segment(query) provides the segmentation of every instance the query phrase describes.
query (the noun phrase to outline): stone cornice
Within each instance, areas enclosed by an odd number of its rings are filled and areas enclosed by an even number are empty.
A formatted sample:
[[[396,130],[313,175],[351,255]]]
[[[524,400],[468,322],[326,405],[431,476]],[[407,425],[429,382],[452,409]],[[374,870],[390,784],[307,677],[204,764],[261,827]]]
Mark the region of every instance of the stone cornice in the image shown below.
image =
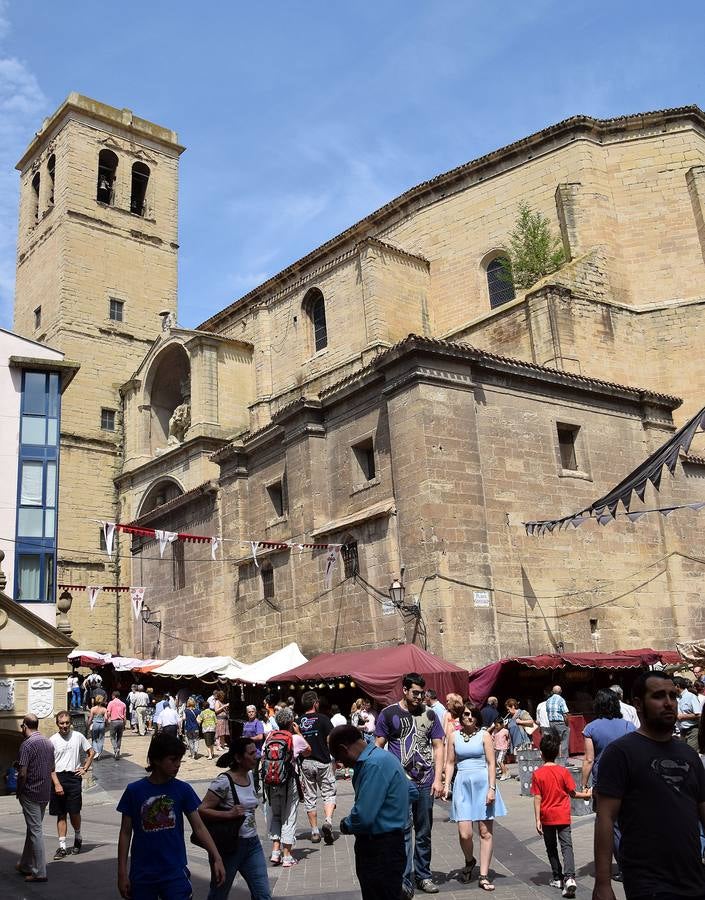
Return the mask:
[[[148,479],[164,475],[168,475],[177,463],[181,462],[184,457],[188,457],[194,453],[202,453],[211,456],[213,452],[223,447],[227,442],[223,439],[206,436],[198,436],[186,440],[181,444],[164,453],[130,469],[127,468],[113,480],[120,490],[123,484],[138,475],[144,476]]]

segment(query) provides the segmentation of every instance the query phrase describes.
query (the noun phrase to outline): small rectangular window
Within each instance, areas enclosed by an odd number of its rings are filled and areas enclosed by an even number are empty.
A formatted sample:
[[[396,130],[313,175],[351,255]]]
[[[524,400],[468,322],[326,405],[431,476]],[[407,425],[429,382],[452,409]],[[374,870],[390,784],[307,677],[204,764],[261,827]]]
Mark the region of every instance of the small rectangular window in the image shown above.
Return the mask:
[[[266,487],[267,493],[274,512],[277,517],[281,517],[285,514],[286,506],[283,481],[279,481]]]
[[[376,471],[373,439],[371,437],[352,447],[353,454],[357,469],[359,473],[364,481],[372,481],[376,476]]]
[[[359,567],[358,548],[357,541],[348,541],[341,547],[341,555],[343,560],[344,572],[345,579],[353,578],[359,574]]]
[[[175,541],[172,545],[172,581],[174,590],[179,590],[184,588],[186,584],[185,571],[184,542],[180,541]]]
[[[110,298],[109,305],[109,318],[114,321],[122,322],[124,318],[124,301],[113,298]]]
[[[23,411],[25,415],[47,416],[47,378],[45,373],[37,372],[25,372],[24,379],[23,404]]]
[[[104,552],[107,552],[107,547],[105,537],[105,532],[102,526],[99,530],[99,549]]]
[[[263,598],[266,600],[273,600],[275,596],[274,583],[274,574],[271,565],[264,564],[260,570],[263,590]]]
[[[39,329],[41,326],[42,317],[42,313],[41,306],[38,306],[34,311],[34,326],[35,330]]]
[[[108,431],[115,431],[115,412],[116,411],[104,408],[101,411],[101,429]]]
[[[577,452],[576,447],[579,430],[579,426],[566,425],[558,423],[557,427],[558,441],[561,465],[564,470],[575,471],[579,470]]]

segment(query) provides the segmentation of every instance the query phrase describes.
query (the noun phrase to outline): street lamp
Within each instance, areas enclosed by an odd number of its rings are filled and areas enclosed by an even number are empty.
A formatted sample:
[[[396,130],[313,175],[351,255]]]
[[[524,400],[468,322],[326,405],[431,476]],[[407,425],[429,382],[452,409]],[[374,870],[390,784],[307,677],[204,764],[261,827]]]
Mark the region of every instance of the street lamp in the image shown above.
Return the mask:
[[[399,607],[403,605],[405,593],[404,585],[398,579],[394,579],[389,589],[389,596],[394,606]]]

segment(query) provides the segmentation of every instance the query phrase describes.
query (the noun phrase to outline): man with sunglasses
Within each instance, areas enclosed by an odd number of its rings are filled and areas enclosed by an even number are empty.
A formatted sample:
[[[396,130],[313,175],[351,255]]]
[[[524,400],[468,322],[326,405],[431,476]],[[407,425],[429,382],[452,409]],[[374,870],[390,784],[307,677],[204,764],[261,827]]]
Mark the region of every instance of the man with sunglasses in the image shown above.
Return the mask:
[[[407,673],[403,679],[403,697],[399,702],[383,709],[376,722],[376,744],[381,747],[386,746],[398,758],[410,783],[410,815],[405,832],[406,862],[403,884],[403,895],[406,899],[414,896],[414,886],[425,893],[437,893],[439,889],[432,880],[430,867],[432,850],[431,839],[434,800],[442,795],[443,747],[444,731],[435,712],[425,705],[425,679],[417,673]],[[413,829],[415,841],[411,838]]]

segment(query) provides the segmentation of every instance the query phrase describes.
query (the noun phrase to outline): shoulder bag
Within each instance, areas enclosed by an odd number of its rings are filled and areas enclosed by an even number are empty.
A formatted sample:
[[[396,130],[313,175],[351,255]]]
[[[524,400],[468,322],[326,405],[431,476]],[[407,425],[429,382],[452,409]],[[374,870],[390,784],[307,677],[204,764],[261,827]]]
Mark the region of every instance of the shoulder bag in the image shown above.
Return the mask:
[[[209,819],[202,816],[202,821],[212,838],[218,851],[222,856],[232,854],[237,848],[239,832],[245,817],[241,816],[233,819]],[[238,805],[239,801],[234,782],[229,774],[225,773],[230,783],[234,805]],[[205,848],[194,832],[192,832],[190,839],[194,845]]]

